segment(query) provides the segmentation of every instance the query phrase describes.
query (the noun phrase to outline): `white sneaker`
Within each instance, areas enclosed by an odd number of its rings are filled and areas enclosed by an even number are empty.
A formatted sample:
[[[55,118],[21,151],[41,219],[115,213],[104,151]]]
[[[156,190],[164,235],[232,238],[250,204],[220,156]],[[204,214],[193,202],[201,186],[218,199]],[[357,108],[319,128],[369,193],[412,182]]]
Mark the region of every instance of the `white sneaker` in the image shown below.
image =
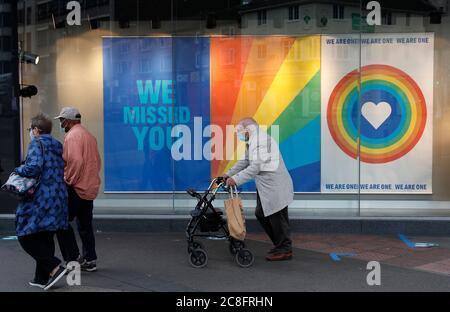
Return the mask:
[[[39,288],[44,289],[45,285],[46,286],[45,284],[41,284],[37,282],[34,280],[30,281],[29,280],[29,285],[34,287],[38,287]]]

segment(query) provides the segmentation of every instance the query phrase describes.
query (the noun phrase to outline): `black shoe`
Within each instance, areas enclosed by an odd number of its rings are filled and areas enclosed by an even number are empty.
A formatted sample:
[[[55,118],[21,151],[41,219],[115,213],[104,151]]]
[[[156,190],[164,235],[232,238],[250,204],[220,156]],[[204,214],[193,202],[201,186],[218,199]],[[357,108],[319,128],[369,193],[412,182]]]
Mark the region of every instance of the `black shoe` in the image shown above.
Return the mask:
[[[44,288],[46,285],[46,283],[42,283],[35,281],[37,280],[31,280],[33,281],[29,281],[29,285],[34,287],[38,287],[39,288],[44,289]]]
[[[94,260],[92,261],[84,261],[80,266],[82,271],[93,272],[97,270],[96,261]]]
[[[67,270],[68,269],[61,267],[63,266],[59,266],[58,270],[56,272],[50,279],[46,285],[45,284],[44,290],[48,290],[49,289],[59,281],[65,274]]]

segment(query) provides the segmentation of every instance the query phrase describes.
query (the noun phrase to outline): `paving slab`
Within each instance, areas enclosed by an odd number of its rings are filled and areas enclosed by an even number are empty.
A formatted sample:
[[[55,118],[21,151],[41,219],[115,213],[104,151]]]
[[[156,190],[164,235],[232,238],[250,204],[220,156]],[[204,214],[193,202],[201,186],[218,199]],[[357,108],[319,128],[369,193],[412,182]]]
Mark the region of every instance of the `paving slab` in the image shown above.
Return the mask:
[[[447,267],[446,259],[432,260],[433,265],[426,266],[422,263],[420,268],[387,264],[379,254],[367,255],[362,259],[344,257],[339,261],[333,261],[327,252],[294,247],[294,257],[291,261],[275,262],[267,262],[264,257],[270,246],[263,233],[255,234],[256,239],[250,235],[246,244],[256,258],[252,267],[244,268],[238,267],[229,251],[226,241],[203,240],[209,258],[207,267],[200,269],[192,268],[188,263],[186,242],[184,233],[103,233],[96,233],[99,260],[97,273],[81,272],[81,286],[68,286],[62,280],[52,292],[99,292],[126,291],[137,292],[207,292],[211,291],[224,292],[259,292],[342,291],[370,292],[375,291],[450,291],[450,276],[437,271]],[[22,250],[17,241],[0,241],[0,275],[2,279],[0,291],[43,291],[26,285],[33,275],[34,265],[33,260]],[[368,286],[366,279],[369,272],[366,267],[372,256],[381,261],[381,286]],[[309,235],[309,241],[326,237]],[[327,238],[329,247],[332,239]],[[349,250],[335,249],[339,252]],[[446,239],[441,240],[446,243]]]

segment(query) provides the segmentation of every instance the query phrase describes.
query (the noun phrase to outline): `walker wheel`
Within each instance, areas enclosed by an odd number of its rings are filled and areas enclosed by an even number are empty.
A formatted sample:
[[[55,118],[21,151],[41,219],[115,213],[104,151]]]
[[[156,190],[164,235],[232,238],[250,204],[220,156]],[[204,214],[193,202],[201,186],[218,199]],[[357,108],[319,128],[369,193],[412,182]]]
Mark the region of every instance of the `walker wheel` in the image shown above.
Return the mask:
[[[191,253],[190,251],[188,259],[190,264],[195,268],[201,268],[206,266],[208,259],[208,257],[206,251],[200,248],[196,248]]]
[[[246,268],[250,267],[253,264],[254,260],[253,254],[247,249],[242,249],[238,251],[237,252],[235,256],[236,263],[241,267]]]
[[[191,243],[189,243],[188,248],[188,253],[191,253],[193,250],[198,249],[205,249],[202,243],[200,242],[195,241]]]
[[[239,240],[232,238],[231,239],[229,245],[229,249],[232,254],[234,255],[236,254],[238,250],[246,248],[244,241]]]
[[[244,242],[243,241],[235,240],[231,240],[229,244],[229,250],[232,255],[234,255],[238,252],[237,251],[246,247]]]

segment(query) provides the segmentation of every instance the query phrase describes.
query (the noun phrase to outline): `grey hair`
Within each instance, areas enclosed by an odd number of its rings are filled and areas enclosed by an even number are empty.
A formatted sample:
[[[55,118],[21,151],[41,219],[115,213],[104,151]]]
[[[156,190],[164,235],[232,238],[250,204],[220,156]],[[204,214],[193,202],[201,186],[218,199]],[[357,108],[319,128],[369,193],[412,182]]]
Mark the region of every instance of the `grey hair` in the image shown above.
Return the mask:
[[[239,123],[239,125],[240,125],[245,128],[246,127],[254,125],[252,126],[258,126],[258,124],[255,119],[254,119],[250,117],[246,117],[246,118],[241,119]]]
[[[31,128],[36,128],[43,134],[50,134],[52,130],[52,119],[46,114],[41,112],[32,118],[31,119]]]

